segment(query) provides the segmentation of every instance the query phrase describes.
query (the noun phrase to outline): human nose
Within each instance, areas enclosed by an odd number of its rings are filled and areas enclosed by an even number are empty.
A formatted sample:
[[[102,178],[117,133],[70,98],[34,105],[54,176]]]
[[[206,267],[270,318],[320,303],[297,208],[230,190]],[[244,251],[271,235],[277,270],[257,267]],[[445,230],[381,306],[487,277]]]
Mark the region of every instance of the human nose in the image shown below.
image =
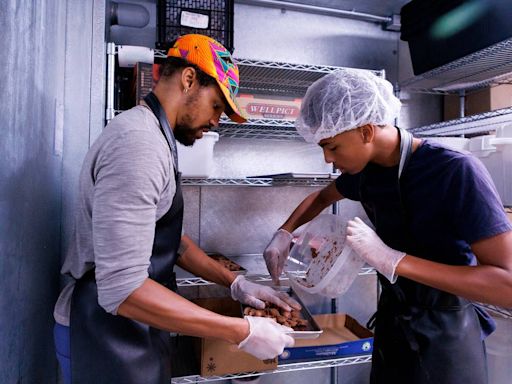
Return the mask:
[[[210,126],[214,127],[218,127],[220,119],[220,114],[215,114],[210,120],[209,122]]]
[[[323,151],[324,155],[324,159],[326,163],[333,163],[334,161],[334,157],[330,151],[329,151],[324,148]]]

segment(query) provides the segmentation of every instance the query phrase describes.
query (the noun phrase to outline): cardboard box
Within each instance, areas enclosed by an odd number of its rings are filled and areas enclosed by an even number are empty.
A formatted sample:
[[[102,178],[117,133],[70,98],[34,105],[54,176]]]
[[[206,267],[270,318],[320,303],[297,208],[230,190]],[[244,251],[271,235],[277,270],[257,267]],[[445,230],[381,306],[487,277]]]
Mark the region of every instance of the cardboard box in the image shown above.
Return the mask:
[[[486,112],[498,109],[506,108],[512,106],[512,84],[503,84],[495,87],[489,87],[468,93],[465,97],[465,116]],[[444,95],[444,120],[459,119],[459,95]]]
[[[340,313],[336,314],[331,314],[317,315],[313,316],[323,332],[317,339],[310,339],[296,340],[294,348],[286,348],[282,355],[279,356],[279,362],[285,362],[316,359],[324,359],[344,357],[363,354],[371,354],[373,347],[373,333],[361,325],[354,319],[345,314]]]
[[[238,103],[242,110],[251,119],[278,119],[282,120],[293,121],[298,117],[300,110],[301,102],[301,98],[291,98],[272,96],[245,94],[239,94],[237,98]]]
[[[196,356],[200,356],[200,375],[205,377],[209,376],[230,374],[246,372],[272,370],[277,368],[277,358],[268,360],[260,360],[249,354],[238,349],[238,346],[218,339],[198,338],[189,338],[194,339],[195,351]],[[228,298],[195,299],[194,302],[202,307],[217,313],[229,316],[242,317],[242,312],[240,303]]]

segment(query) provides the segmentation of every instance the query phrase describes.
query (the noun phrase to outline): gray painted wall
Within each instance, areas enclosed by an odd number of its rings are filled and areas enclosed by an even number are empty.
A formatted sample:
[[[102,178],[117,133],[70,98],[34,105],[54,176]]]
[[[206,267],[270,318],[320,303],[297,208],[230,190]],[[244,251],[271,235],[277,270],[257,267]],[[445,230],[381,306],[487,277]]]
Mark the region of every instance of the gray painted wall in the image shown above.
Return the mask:
[[[63,245],[68,234],[76,176],[84,153],[93,137],[100,131],[103,124],[104,66],[104,1],[54,0],[36,0],[30,1],[2,0],[0,11],[0,23],[2,30],[0,65],[2,88],[0,99],[0,125],[3,131],[0,142],[0,290],[0,383],[57,383],[57,369],[52,338],[53,306],[59,292],[59,271]]]

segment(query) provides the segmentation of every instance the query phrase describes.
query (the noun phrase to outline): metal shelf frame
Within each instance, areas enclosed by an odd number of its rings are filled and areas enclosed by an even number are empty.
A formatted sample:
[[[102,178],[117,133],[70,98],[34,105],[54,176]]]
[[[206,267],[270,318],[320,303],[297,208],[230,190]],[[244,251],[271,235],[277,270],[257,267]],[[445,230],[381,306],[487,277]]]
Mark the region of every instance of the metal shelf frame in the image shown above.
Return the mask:
[[[274,178],[276,179],[268,178],[243,178],[239,179],[229,178],[186,178],[182,179],[182,186],[248,186],[261,187],[284,186],[311,186],[309,187],[325,186],[332,182],[332,179],[310,177],[312,178]]]
[[[172,378],[171,383],[174,384],[186,384],[210,382],[230,379],[264,375],[297,371],[345,366],[357,364],[370,363],[371,361],[371,355],[359,355],[357,356],[345,357],[334,359],[312,361],[296,363],[280,364],[275,370],[258,372],[252,372],[237,374],[231,374],[220,376],[201,377],[197,375]]]
[[[272,178],[246,178],[242,179],[226,178],[182,178],[182,186],[247,186],[264,187],[268,187],[272,186]]]
[[[335,71],[344,67],[333,66],[300,64],[266,61],[241,58],[235,58],[240,74],[240,92],[247,92],[266,93],[295,96],[304,95],[308,87],[315,81],[327,74]],[[162,50],[155,50],[155,58],[162,59],[166,57],[166,52]],[[379,76],[384,76],[385,72],[382,70],[368,70]]]
[[[263,93],[296,97],[304,95],[308,87],[315,81],[327,74],[345,67],[274,62],[240,58],[235,58],[240,72],[240,92]],[[222,137],[237,138],[268,139],[279,140],[303,140],[296,131],[292,121],[272,119],[252,119],[242,125],[231,122],[227,117],[222,117],[217,131]],[[106,120],[108,121],[121,111],[114,110],[115,56],[118,52],[118,46],[111,42],[107,44],[107,60],[108,64],[107,79],[107,93]],[[153,50],[156,61],[165,59],[167,55],[165,50]],[[365,70],[382,77],[385,77],[385,70]]]
[[[199,277],[190,277],[188,278],[177,278],[176,280],[178,286],[185,287],[198,286],[211,285],[216,284]],[[247,279],[259,283],[264,282],[268,282],[272,281],[270,275],[266,274],[256,274],[254,275],[246,275]],[[376,270],[372,267],[363,267],[358,274],[359,276],[376,275]],[[296,275],[300,278],[301,274],[305,276],[305,272],[297,272]],[[285,281],[289,280],[288,277],[283,276],[280,280]]]
[[[494,130],[503,124],[512,123],[512,108],[505,108],[497,110],[469,116],[461,118],[409,129],[409,131],[417,136],[454,136],[468,134],[486,133]]]
[[[219,133],[220,137],[233,138],[260,139],[283,140],[291,140],[304,141],[295,129],[293,121],[274,119],[249,119],[245,124],[238,124],[223,116],[221,119],[219,126],[215,131]]]
[[[434,93],[456,93],[463,90],[468,91],[484,87],[507,83],[512,83],[512,37],[491,46],[456,60],[452,62],[399,83],[399,89],[415,92]]]

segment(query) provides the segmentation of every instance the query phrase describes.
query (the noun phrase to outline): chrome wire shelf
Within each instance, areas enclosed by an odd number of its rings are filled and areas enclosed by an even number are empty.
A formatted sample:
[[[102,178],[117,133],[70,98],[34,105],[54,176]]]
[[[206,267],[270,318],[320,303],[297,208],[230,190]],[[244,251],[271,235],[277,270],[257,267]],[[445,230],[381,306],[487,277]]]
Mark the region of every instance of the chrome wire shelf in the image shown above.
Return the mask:
[[[246,178],[242,179],[214,178],[183,178],[182,181],[182,185],[187,186],[249,186],[264,187],[268,187],[272,186],[272,178]]]
[[[176,280],[178,286],[185,287],[204,285],[211,285],[216,284],[199,277],[190,277],[188,278],[177,278]],[[254,282],[267,282],[272,281],[270,275],[266,274],[256,274],[254,275],[246,275],[247,279],[248,279]],[[376,270],[372,267],[363,267],[358,274],[361,276],[372,275],[376,274]],[[293,272],[298,277],[305,277],[305,272],[301,271]],[[279,279],[285,281],[290,280],[285,275]]]
[[[455,136],[459,135],[483,133],[495,130],[503,124],[512,122],[512,108],[505,108],[497,110],[469,116],[458,119],[446,121],[429,125],[409,129],[409,131],[417,136]]]
[[[238,124],[223,116],[221,119],[219,126],[215,131],[218,132],[221,137],[232,138],[268,139],[277,140],[295,140],[304,141],[295,129],[293,121],[274,119],[249,119],[245,124]]]
[[[454,61],[445,65],[399,83],[399,88],[402,90],[431,93],[455,93],[462,90],[468,91],[484,87],[506,83],[512,83],[512,38],[503,41]]]
[[[240,74],[240,90],[241,92],[274,94],[300,96],[304,95],[308,87],[315,81],[327,74],[344,67],[317,65],[299,64],[265,61],[240,58],[235,58]],[[154,53],[155,58],[162,59],[166,57],[166,52],[162,50],[155,50]],[[372,70],[371,72],[383,77],[385,71],[376,71]]]
[[[251,372],[236,374],[231,374],[220,376],[201,377],[197,375],[172,378],[171,383],[174,384],[187,384],[209,382],[246,377],[289,372],[315,369],[328,368],[358,364],[367,363],[371,362],[371,355],[360,355],[358,356],[344,357],[336,359],[322,360],[295,363],[281,364],[275,370],[258,372]]]
[[[343,67],[274,62],[239,58],[235,59],[239,67],[240,73],[240,90],[249,92],[279,94],[296,96],[305,94],[308,87],[314,82],[325,75]],[[384,71],[370,71],[380,76],[384,76]]]
[[[240,179],[208,178],[186,178],[182,179],[182,185],[187,186],[251,186],[260,187],[283,186],[308,186],[312,187],[321,186],[325,186],[332,182],[332,179],[320,178],[311,177],[311,178],[247,178]]]

